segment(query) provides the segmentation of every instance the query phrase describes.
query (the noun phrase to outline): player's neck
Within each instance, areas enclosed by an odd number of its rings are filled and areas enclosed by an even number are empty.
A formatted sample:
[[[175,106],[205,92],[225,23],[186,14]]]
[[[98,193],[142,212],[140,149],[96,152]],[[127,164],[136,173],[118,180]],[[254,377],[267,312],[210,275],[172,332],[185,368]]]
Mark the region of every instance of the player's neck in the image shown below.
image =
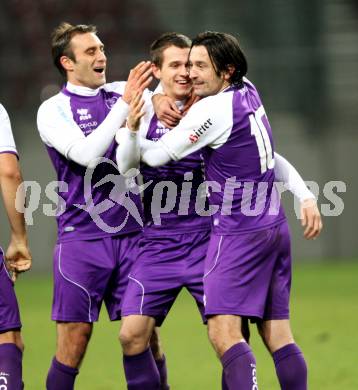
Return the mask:
[[[83,86],[74,84],[69,81],[67,81],[66,88],[68,91],[74,94],[84,96],[94,96],[98,94],[99,88],[95,89],[90,88]]]
[[[185,105],[188,100],[188,98],[182,98],[178,99],[178,97],[170,94],[168,93],[166,93],[166,95],[170,98],[174,100],[178,108],[178,109],[182,109]],[[163,92],[165,93],[165,91]]]
[[[227,82],[224,82],[222,86],[218,92],[218,93],[222,92],[231,87],[231,84]]]

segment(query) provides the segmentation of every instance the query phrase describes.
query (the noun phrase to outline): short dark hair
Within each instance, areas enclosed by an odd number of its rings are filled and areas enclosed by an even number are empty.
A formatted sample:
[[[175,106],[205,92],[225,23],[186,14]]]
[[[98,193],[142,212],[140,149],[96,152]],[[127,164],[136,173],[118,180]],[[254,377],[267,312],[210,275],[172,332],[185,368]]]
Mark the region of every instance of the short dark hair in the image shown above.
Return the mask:
[[[242,79],[247,72],[248,68],[247,61],[244,54],[240,48],[238,40],[230,34],[218,32],[207,31],[197,35],[192,42],[192,47],[197,46],[204,46],[207,50],[218,76],[222,72],[228,70],[229,66],[233,66],[235,69],[230,79],[231,84],[239,85],[242,83]]]
[[[180,48],[191,48],[191,40],[186,36],[182,34],[179,34],[175,32],[168,32],[170,33],[165,33],[161,35],[158,39],[153,42],[150,47],[150,52],[151,60],[156,66],[160,68],[163,63],[163,53],[166,48],[173,46]]]
[[[53,60],[54,64],[63,76],[67,75],[60,62],[60,58],[64,55],[75,61],[74,55],[70,45],[71,40],[74,36],[78,34],[93,33],[97,33],[97,28],[92,25],[72,25],[66,22],[62,22],[59,26],[55,28],[52,34],[52,43],[51,47]]]

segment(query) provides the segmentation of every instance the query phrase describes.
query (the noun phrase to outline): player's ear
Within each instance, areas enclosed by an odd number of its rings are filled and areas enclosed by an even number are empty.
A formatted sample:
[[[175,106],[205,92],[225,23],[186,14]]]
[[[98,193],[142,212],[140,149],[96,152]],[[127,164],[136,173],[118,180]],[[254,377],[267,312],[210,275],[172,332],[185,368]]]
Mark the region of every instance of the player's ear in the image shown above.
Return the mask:
[[[60,62],[62,66],[65,70],[66,71],[73,71],[74,65],[74,63],[69,57],[65,56],[61,56],[60,58]]]
[[[230,82],[232,76],[235,71],[235,67],[232,65],[227,65],[226,69],[223,73],[224,77],[224,80]]]
[[[157,78],[159,81],[161,77],[161,72],[160,68],[153,63],[152,62],[151,68],[152,66],[152,72],[155,78]]]

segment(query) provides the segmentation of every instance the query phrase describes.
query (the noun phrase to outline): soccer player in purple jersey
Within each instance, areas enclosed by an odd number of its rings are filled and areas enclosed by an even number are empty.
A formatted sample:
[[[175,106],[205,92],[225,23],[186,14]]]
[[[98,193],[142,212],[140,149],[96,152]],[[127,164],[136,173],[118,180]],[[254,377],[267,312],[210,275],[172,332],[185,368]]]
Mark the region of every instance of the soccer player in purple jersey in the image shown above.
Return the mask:
[[[23,343],[20,332],[21,324],[18,305],[14,290],[14,282],[18,273],[29,270],[31,266],[31,256],[28,245],[24,216],[22,213],[18,212],[15,206],[15,199],[20,205],[24,198],[24,194],[18,188],[22,181],[17,152],[11,129],[10,120],[4,107],[0,103],[0,184],[2,196],[10,225],[11,233],[11,240],[5,255],[0,247],[0,389],[13,390],[23,390],[22,373],[22,365]]]
[[[128,285],[123,301],[122,312],[122,325],[120,333],[124,356],[124,366],[129,389],[157,389],[161,378],[153,365],[147,365],[147,370],[139,371],[137,363],[138,356],[144,360],[150,354],[149,341],[155,325],[161,326],[182,288],[186,288],[195,300],[204,323],[203,287],[202,280],[204,269],[204,262],[210,235],[210,217],[199,217],[195,211],[195,201],[198,188],[203,181],[203,163],[201,152],[197,151],[179,162],[172,162],[159,168],[153,168],[144,164],[140,168],[146,188],[143,195],[145,225],[138,258],[130,273]],[[180,110],[186,104],[193,85],[187,75],[186,65],[191,43],[190,39],[180,34],[167,33],[151,44],[151,53],[153,73],[161,82],[166,93],[175,100]],[[141,124],[141,138],[152,140],[156,140],[170,130],[161,124],[154,112],[152,107],[148,107],[148,112]],[[117,153],[121,172],[126,171],[124,165],[139,166],[139,155],[119,146]],[[162,192],[159,196],[155,194],[155,188],[169,182],[173,186],[182,190],[179,197],[169,189],[166,196]],[[155,212],[151,206],[153,197],[157,197],[162,202],[173,205],[166,213],[159,209]],[[142,378],[139,383],[138,376]]]
[[[169,180],[180,187],[185,183],[184,174],[190,173],[196,163],[198,167],[201,160],[195,157],[200,156],[198,149],[180,161],[167,164],[159,169],[151,169],[143,164],[141,170],[145,182],[152,181],[149,191],[144,194],[145,213],[148,226],[145,230],[150,238],[143,241],[139,259],[131,273],[129,285],[124,298],[123,313],[124,317],[121,336],[124,353],[130,355],[141,354],[148,344],[149,337],[156,321],[162,321],[170,308],[178,292],[185,283],[181,284],[182,280],[195,275],[190,273],[190,268],[185,260],[190,261],[191,256],[197,256],[195,241],[185,241],[180,231],[182,228],[189,231],[190,226],[196,227],[191,236],[198,230],[197,224],[206,222],[206,217],[201,217],[195,213],[194,204],[185,221],[178,211],[180,207],[180,199],[176,199],[170,212],[162,218],[161,224],[156,225],[150,203],[153,198],[153,186],[164,180]],[[177,100],[177,104],[181,109],[190,91],[185,67],[189,50],[184,41],[177,36],[168,34],[154,44],[161,43],[163,52],[158,64],[154,56],[153,72],[161,82],[164,92],[170,97]],[[284,171],[283,179],[293,188],[301,187],[296,193],[302,200],[311,199],[304,204],[312,203],[304,212],[310,226],[320,217],[311,195],[307,190],[302,180],[292,167],[288,171],[279,155],[275,154],[278,163],[274,172],[279,176]],[[136,134],[127,129],[121,129],[116,137],[119,142],[118,153],[118,166],[123,173],[138,164],[138,144]],[[159,122],[152,109],[142,119],[139,131],[141,145],[150,156],[152,144],[146,140],[157,141],[170,131]],[[128,128],[135,130],[139,126],[136,120],[142,116],[142,106],[139,102],[140,95],[131,103],[133,116],[128,116]],[[170,238],[177,237],[181,242],[180,250],[166,237],[171,231]],[[205,123],[211,125],[211,118],[197,127],[204,134],[206,127]],[[192,186],[193,193],[186,197],[190,199],[194,198],[199,185]],[[155,157],[169,159],[167,153],[162,151],[161,155],[156,152]],[[194,138],[202,136],[197,128],[190,136]],[[312,233],[309,227],[304,233],[308,238]],[[186,266],[184,272],[179,267],[184,260]],[[190,116],[189,122],[192,126],[196,119]],[[227,382],[224,375],[223,380],[224,389]],[[197,284],[197,289],[202,288],[202,284]],[[199,174],[199,180],[203,180],[203,176]],[[301,180],[303,188],[298,185]],[[142,375],[151,376],[149,372]],[[157,161],[151,165],[159,165]],[[185,127],[180,126],[182,132]],[[206,240],[204,248],[208,245]],[[180,261],[182,255],[186,256]]]
[[[60,199],[57,218],[58,238],[54,251],[54,291],[52,311],[52,318],[57,324],[57,350],[48,374],[46,385],[49,390],[72,390],[92,332],[93,322],[97,321],[102,303],[105,302],[110,319],[117,320],[121,318],[121,299],[127,283],[129,270],[137,255],[137,244],[141,230],[141,205],[139,195],[127,190],[133,183],[123,180],[111,181],[119,176],[115,161],[115,133],[123,125],[128,113],[128,105],[136,91],[143,91],[151,81],[150,63],[139,63],[130,73],[127,82],[106,83],[106,69],[107,61],[103,44],[97,35],[95,26],[73,25],[63,23],[53,31],[52,52],[54,63],[66,80],[66,84],[58,94],[47,100],[40,106],[37,119],[39,132],[57,173]]]
[[[249,317],[255,319],[264,342],[272,354],[282,389],[307,389],[307,369],[302,353],[294,341],[289,322],[289,296],[291,277],[290,241],[287,222],[274,185],[275,176],[274,171],[275,160],[272,133],[259,96],[254,86],[244,76],[247,70],[246,60],[235,38],[227,34],[206,32],[194,39],[190,55],[190,77],[193,82],[195,94],[204,98],[193,106],[178,126],[155,142],[148,141],[141,144],[141,159],[150,166],[159,166],[167,163],[170,159],[179,160],[204,147],[205,170],[210,192],[209,202],[212,208],[212,230],[208,253],[205,262],[204,286],[205,296],[205,312],[208,319],[209,337],[223,364],[224,370],[225,387],[231,389],[258,389],[255,358],[241,333],[241,317]],[[323,227],[317,207],[314,217],[304,233],[307,238],[316,238]],[[137,96],[134,101],[132,111],[139,118],[143,115],[140,111],[141,105]]]

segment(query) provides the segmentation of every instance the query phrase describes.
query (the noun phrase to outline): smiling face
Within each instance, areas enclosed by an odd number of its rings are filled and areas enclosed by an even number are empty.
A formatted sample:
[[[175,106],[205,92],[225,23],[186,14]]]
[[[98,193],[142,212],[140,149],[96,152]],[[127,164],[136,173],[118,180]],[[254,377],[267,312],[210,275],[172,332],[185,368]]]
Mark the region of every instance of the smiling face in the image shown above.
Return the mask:
[[[216,94],[231,84],[229,82],[230,76],[229,72],[222,72],[218,75],[210,58],[207,50],[205,46],[193,46],[190,53],[189,62],[189,74],[193,84],[193,90],[196,95],[203,97],[211,96]]]
[[[153,75],[160,80],[165,94],[176,100],[183,100],[188,97],[193,87],[188,75],[187,65],[189,52],[190,48],[181,48],[174,46],[169,46],[162,52],[162,64],[160,68],[153,64]]]
[[[82,34],[77,34],[72,37],[70,44],[70,48],[73,54],[73,59],[66,56],[61,57],[60,61],[67,74],[67,80],[73,84],[90,88],[95,89],[106,83],[106,65],[107,59],[104,53],[104,46],[103,44],[95,33],[84,33]]]

